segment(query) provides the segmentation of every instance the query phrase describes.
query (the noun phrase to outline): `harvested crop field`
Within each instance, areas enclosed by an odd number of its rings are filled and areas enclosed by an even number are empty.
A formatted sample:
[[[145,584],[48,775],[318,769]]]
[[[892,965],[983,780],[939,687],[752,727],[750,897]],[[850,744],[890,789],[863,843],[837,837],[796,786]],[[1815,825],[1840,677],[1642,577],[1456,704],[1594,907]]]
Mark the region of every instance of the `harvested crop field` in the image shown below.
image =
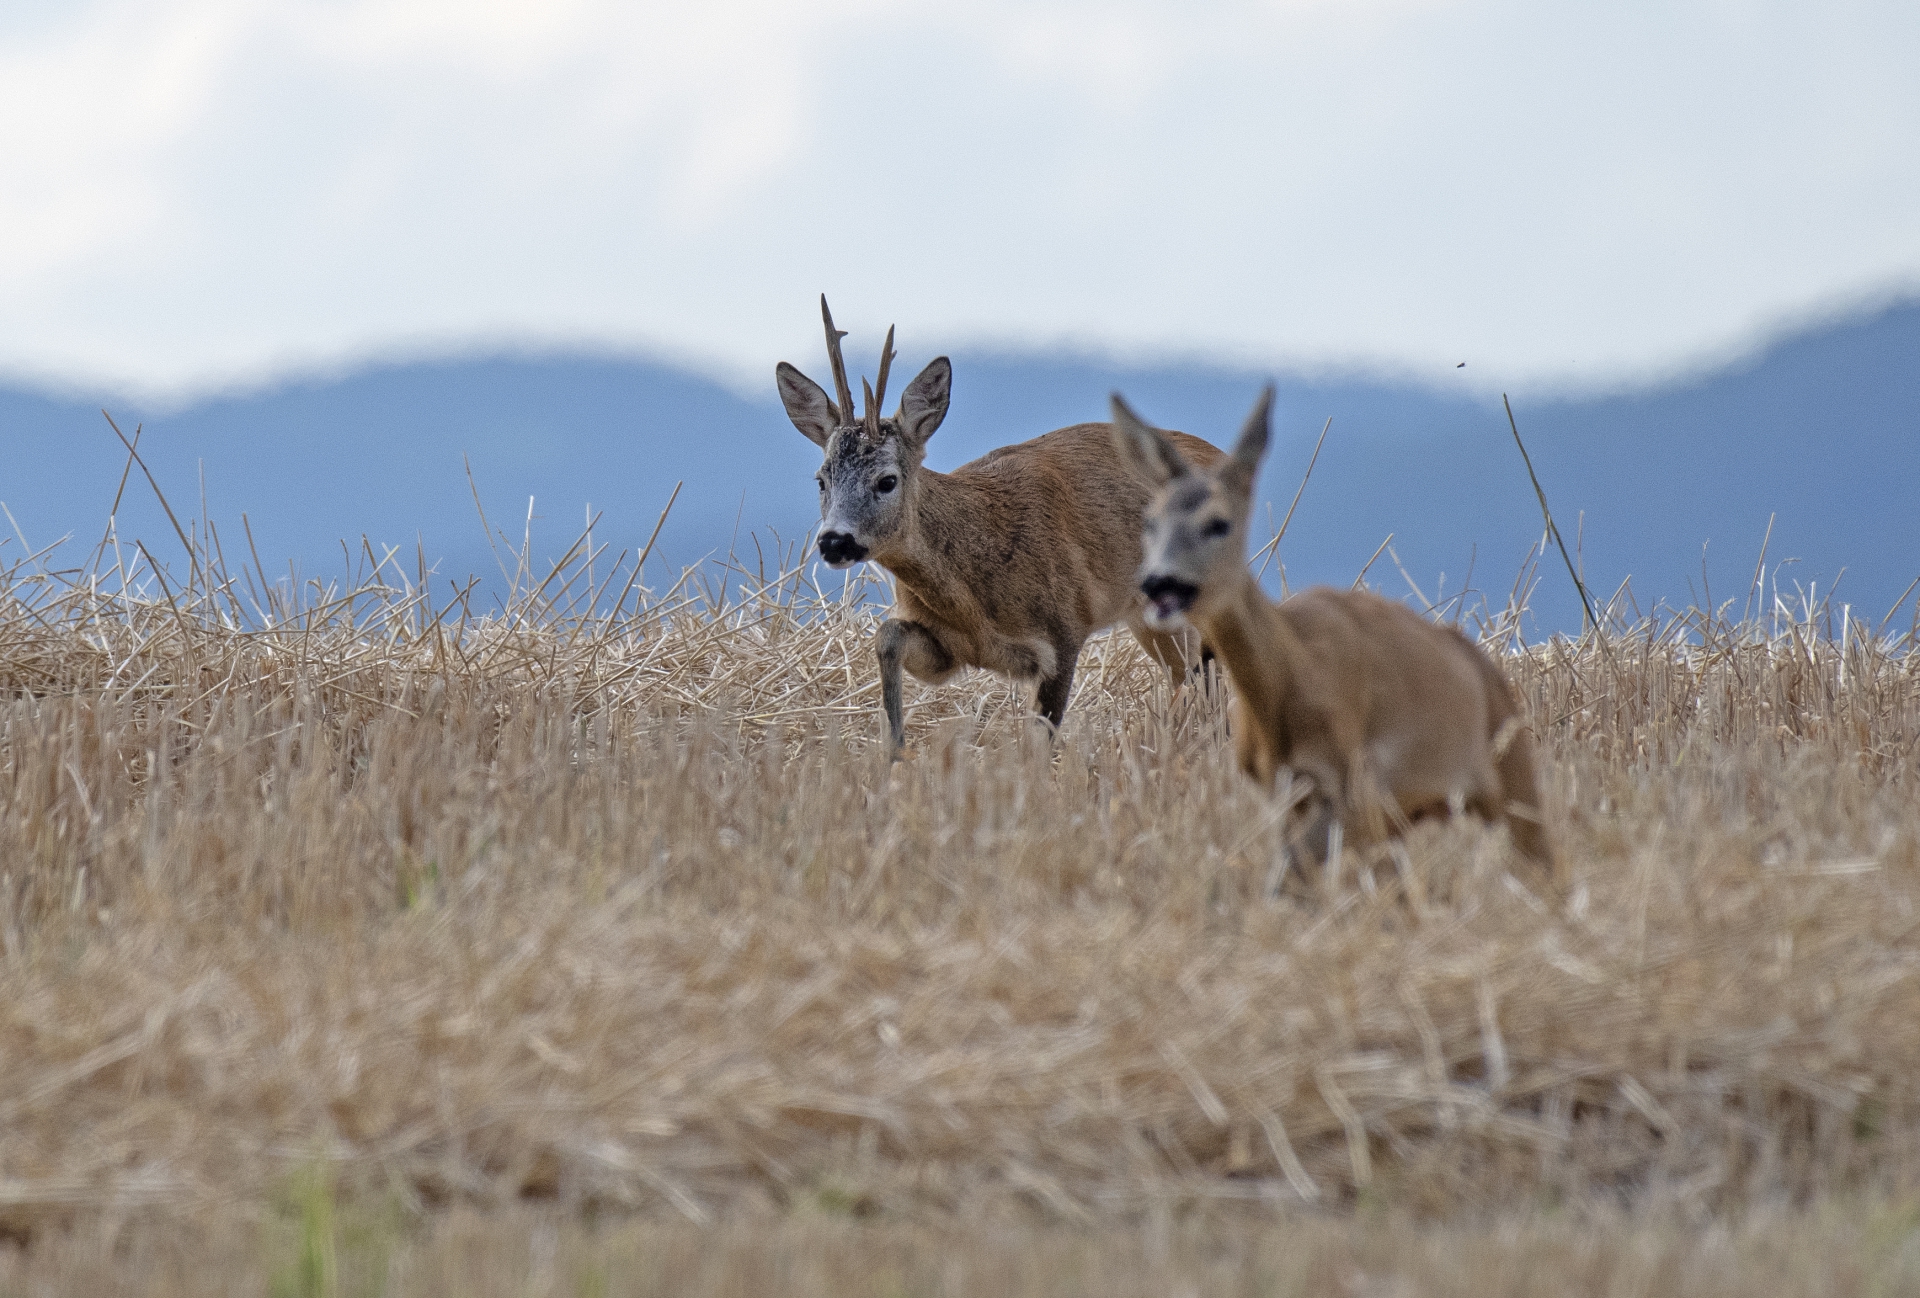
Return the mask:
[[[633,1293],[1877,1293],[1920,1288],[1920,668],[1908,627],[1888,634],[1827,607],[1734,622],[1696,612],[1529,647],[1500,619],[1484,627],[1535,718],[1571,889],[1548,897],[1512,873],[1503,833],[1453,824],[1312,876],[1285,867],[1278,811],[1231,767],[1219,696],[1176,695],[1125,636],[1091,644],[1059,744],[1035,734],[1018,690],[981,674],[911,697],[910,758],[886,761],[862,590],[739,572],[731,599],[691,579],[655,594],[573,557],[489,617],[386,563],[347,592],[270,593],[203,544],[162,583],[140,550],[109,544],[78,569],[19,561],[0,598],[0,1292]]]

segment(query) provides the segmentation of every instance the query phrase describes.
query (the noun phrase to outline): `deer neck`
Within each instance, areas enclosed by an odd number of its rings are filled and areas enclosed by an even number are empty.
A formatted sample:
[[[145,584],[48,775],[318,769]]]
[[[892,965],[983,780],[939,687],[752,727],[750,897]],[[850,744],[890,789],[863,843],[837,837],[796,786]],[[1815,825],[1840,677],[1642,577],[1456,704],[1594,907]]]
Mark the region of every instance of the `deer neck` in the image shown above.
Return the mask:
[[[1196,621],[1206,642],[1230,673],[1237,692],[1256,716],[1276,716],[1294,690],[1300,643],[1274,603],[1266,598],[1250,573],[1242,572],[1230,591],[1214,601]]]
[[[987,502],[975,499],[967,484],[947,475],[921,468],[908,484],[902,524],[883,546],[877,547],[871,556],[924,601],[936,606],[946,603],[939,595],[965,576],[957,571],[952,539],[981,526]]]

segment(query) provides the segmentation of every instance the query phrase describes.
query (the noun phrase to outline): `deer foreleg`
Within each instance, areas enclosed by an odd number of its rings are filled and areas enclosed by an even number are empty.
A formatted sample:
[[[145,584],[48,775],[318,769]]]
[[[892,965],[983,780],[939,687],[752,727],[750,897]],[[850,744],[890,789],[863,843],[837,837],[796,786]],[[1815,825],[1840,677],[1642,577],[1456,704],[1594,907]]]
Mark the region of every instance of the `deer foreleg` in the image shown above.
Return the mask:
[[[1344,838],[1352,828],[1349,815],[1351,791],[1332,767],[1324,762],[1311,759],[1289,767],[1292,780],[1291,789],[1303,791],[1290,837],[1304,851],[1315,866],[1324,866],[1331,852],[1331,835],[1336,824],[1342,828]]]
[[[923,625],[898,619],[887,619],[880,628],[876,640],[876,652],[880,668],[883,707],[888,724],[890,751],[896,757],[904,745],[904,718],[902,696],[902,668],[919,678],[937,680],[951,673],[955,664],[952,656]]]
[[[1340,822],[1339,810],[1334,801],[1316,789],[1301,805],[1299,817],[1292,837],[1297,841],[1315,868],[1324,867],[1331,852],[1331,832],[1335,824]]]

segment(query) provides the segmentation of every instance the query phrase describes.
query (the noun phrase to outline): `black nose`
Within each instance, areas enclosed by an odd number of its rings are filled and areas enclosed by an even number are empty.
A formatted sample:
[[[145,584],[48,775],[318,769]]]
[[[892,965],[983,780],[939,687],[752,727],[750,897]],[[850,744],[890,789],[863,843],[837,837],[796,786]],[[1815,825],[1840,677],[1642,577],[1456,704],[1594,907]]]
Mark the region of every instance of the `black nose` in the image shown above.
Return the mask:
[[[1165,598],[1176,600],[1182,607],[1191,603],[1199,589],[1192,583],[1170,575],[1155,575],[1145,578],[1141,583],[1141,590],[1150,600],[1158,602]]]
[[[860,545],[853,535],[843,532],[827,531],[821,533],[818,539],[818,548],[823,558],[830,564],[841,564],[857,562],[866,558],[866,548]]]
[[[1198,596],[1199,588],[1193,583],[1169,575],[1153,575],[1142,580],[1140,587],[1156,617],[1170,619],[1184,615],[1191,609]]]

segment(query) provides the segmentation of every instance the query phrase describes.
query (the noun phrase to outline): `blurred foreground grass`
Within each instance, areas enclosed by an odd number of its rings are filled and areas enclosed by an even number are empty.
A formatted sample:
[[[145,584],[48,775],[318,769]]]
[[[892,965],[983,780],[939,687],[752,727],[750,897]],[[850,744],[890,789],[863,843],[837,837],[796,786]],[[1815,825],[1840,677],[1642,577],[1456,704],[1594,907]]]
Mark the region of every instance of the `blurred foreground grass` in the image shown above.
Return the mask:
[[[1207,1213],[1154,1226],[871,1222],[801,1208],[774,1221],[706,1226],[641,1217],[591,1224],[564,1210],[460,1208],[408,1225],[390,1211],[339,1222],[331,1234],[313,1235],[295,1218],[256,1227],[224,1220],[193,1230],[91,1223],[20,1252],[0,1252],[0,1292],[146,1296],[157,1298],[417,1295],[421,1298],[668,1298],[697,1294],[851,1298],[1096,1295],[1129,1298],[1615,1298],[1619,1295],[1707,1298],[1864,1298],[1920,1291],[1920,1207],[1911,1200],[1872,1203],[1846,1200],[1708,1225],[1608,1214],[1463,1223],[1414,1222],[1396,1214]]]

